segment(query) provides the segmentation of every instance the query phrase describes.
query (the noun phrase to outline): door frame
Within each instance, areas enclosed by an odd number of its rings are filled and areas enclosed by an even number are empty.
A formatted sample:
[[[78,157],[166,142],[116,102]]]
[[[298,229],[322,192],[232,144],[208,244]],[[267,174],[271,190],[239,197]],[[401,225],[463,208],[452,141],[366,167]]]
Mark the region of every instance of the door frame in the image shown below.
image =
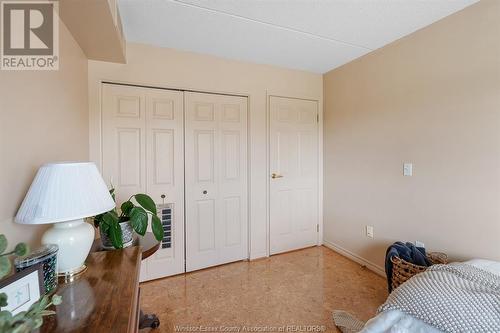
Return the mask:
[[[90,113],[89,118],[89,136],[91,137],[98,133],[98,138],[93,140],[89,139],[90,151],[91,156],[93,151],[95,158],[91,160],[97,165],[98,169],[102,172],[103,151],[102,147],[103,139],[103,133],[102,120],[103,114],[102,110],[103,106],[103,90],[104,84],[108,84],[143,88],[158,89],[176,91],[213,94],[243,97],[247,98],[247,208],[247,256],[246,260],[250,260],[251,256],[251,231],[252,227],[251,218],[251,152],[251,125],[250,112],[251,94],[243,92],[233,92],[219,91],[203,90],[184,87],[173,87],[137,82],[124,81],[112,79],[106,79],[102,78],[97,81],[98,85],[97,94],[97,104],[95,108],[89,104]],[[184,262],[186,261],[185,248],[184,250]],[[184,211],[184,229],[186,222]],[[183,118],[183,126],[185,126],[185,121]],[[185,113],[183,109],[183,117],[185,117]],[[184,174],[185,172],[185,164],[184,166]],[[184,234],[184,241],[186,239]]]
[[[294,99],[301,100],[312,101],[317,103],[318,123],[318,196],[318,222],[319,228],[316,245],[321,246],[323,243],[323,105],[321,98],[312,96],[306,96],[302,94],[297,94],[291,95],[288,93],[282,93],[274,91],[267,91],[266,98],[266,144],[266,199],[266,230],[267,237],[266,241],[267,247],[267,256],[271,256],[270,249],[270,209],[271,205],[270,186],[271,180],[270,176],[271,172],[270,160],[271,144],[271,118],[270,101],[271,97]]]

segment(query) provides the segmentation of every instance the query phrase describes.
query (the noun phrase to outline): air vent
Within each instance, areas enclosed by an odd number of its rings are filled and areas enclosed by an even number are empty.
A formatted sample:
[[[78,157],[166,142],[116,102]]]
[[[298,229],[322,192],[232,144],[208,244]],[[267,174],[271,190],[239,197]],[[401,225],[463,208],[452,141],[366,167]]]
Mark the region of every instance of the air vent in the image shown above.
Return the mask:
[[[163,227],[164,232],[164,236],[161,242],[161,249],[167,249],[172,248],[173,232],[173,206],[172,202],[167,204],[161,204],[157,205],[157,211]]]

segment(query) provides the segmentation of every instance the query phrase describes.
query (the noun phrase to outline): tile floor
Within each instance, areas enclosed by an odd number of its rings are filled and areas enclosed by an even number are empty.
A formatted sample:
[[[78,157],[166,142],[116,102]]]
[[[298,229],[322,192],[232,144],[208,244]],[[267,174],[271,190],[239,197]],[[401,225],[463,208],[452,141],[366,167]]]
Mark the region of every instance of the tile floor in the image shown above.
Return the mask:
[[[147,313],[154,312],[160,317],[161,326],[153,332],[216,332],[252,332],[277,332],[285,326],[285,333],[317,326],[328,332],[336,332],[331,317],[332,310],[341,309],[351,312],[361,319],[366,320],[373,316],[378,306],[383,303],[387,295],[385,280],[381,277],[350,260],[325,247],[315,247],[248,262],[238,262],[141,284],[141,307]]]

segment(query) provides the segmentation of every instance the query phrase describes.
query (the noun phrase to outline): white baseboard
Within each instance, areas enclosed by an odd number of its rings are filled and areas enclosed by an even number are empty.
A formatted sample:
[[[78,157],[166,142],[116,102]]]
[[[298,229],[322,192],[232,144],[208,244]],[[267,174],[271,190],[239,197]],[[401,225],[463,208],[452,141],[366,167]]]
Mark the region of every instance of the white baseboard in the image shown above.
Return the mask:
[[[386,274],[384,268],[371,262],[352,252],[344,248],[326,240],[323,240],[323,245],[340,254],[356,262],[361,265],[366,266],[370,270],[383,277],[386,278]]]

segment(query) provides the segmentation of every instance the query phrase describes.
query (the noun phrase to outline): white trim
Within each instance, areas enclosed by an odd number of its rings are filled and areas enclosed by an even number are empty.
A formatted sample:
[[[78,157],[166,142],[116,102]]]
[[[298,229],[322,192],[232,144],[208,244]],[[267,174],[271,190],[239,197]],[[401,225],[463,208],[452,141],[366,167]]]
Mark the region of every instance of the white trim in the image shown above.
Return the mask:
[[[252,169],[251,162],[251,143],[252,139],[251,134],[250,100],[250,95],[248,94],[246,95],[247,105],[247,148],[246,146],[247,152],[247,259],[250,260],[252,256],[251,248],[252,232],[252,201],[251,203],[252,190],[251,186],[252,182],[251,173]]]
[[[323,245],[328,248],[354,261],[361,265],[366,266],[366,268],[383,277],[386,278],[386,274],[384,268],[371,262],[352,252],[338,245],[323,239]]]
[[[270,255],[270,181],[269,176],[271,171],[270,170],[270,98],[271,94],[266,89],[266,172],[265,176],[266,182],[266,194],[265,192],[266,200],[266,256],[269,257]]]
[[[318,245],[323,245],[324,239],[323,240],[324,234],[323,235],[324,226],[324,199],[323,195],[324,191],[324,172],[323,163],[324,151],[323,147],[324,127],[323,128],[324,121],[324,117],[323,100],[318,99],[318,114],[319,118],[318,129],[318,188],[319,193],[318,198],[319,202],[318,203],[318,218],[319,228],[318,241]]]
[[[266,239],[266,256],[270,256],[270,176],[271,172],[270,167],[270,132],[271,128],[270,109],[270,97],[278,97],[312,101],[317,103],[318,125],[317,123],[318,139],[318,218],[317,223],[319,226],[319,230],[317,240],[317,245],[319,246],[323,245],[323,184],[324,180],[323,173],[323,101],[321,97],[301,94],[293,94],[270,90],[266,90],[266,180]]]

